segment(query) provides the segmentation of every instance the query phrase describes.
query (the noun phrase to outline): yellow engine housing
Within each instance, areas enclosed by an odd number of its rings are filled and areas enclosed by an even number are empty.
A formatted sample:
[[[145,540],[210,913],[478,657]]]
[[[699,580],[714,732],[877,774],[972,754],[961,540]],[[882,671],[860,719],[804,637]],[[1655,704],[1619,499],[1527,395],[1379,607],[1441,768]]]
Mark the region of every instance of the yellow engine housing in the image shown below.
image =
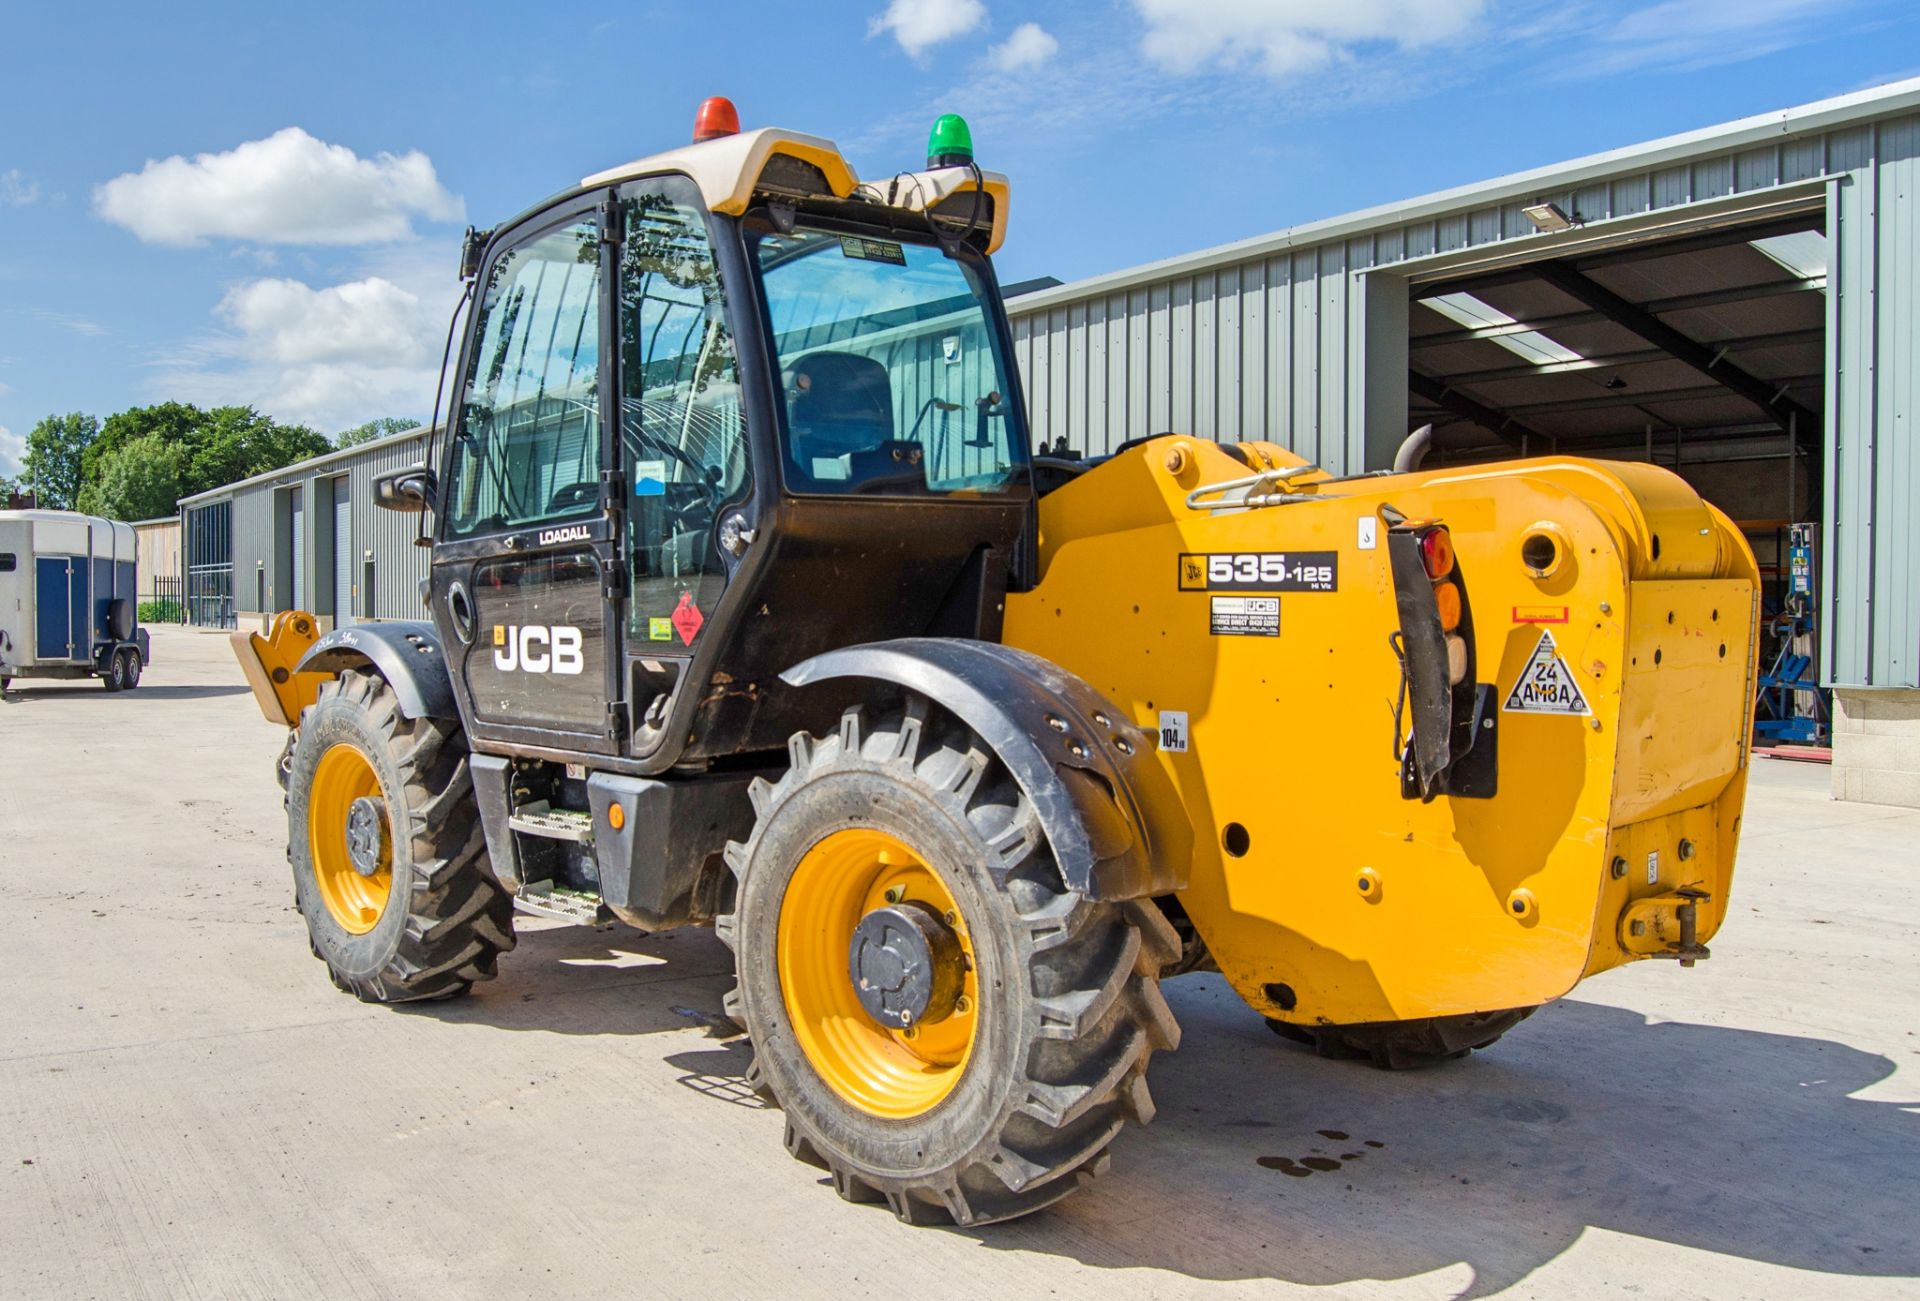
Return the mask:
[[[1187,504],[1194,489],[1249,475],[1248,465],[1208,441],[1158,438],[1087,472],[1042,499],[1039,586],[1008,598],[1005,640],[1074,670],[1151,733],[1167,710],[1187,714],[1188,749],[1162,752],[1195,829],[1190,884],[1178,897],[1229,982],[1256,1010],[1291,1023],[1352,1024],[1527,1007],[1564,995],[1583,977],[1643,956],[1678,956],[1680,919],[1692,904],[1696,942],[1710,939],[1724,916],[1743,801],[1753,689],[1758,583],[1752,555],[1734,525],[1672,474],[1652,466],[1561,458],[1337,481],[1311,470],[1274,489],[1287,500],[1249,509],[1201,510]],[[1492,798],[1404,799],[1392,733],[1401,666],[1389,642],[1399,623],[1385,537],[1388,522],[1400,516],[1448,525],[1469,596],[1478,677],[1504,702],[1548,631],[1591,713],[1500,712],[1497,792]],[[1337,589],[1279,594],[1278,636],[1214,635],[1210,592],[1182,582],[1183,555],[1336,552]],[[1559,564],[1540,574],[1522,560],[1522,541],[1539,532],[1554,538]],[[1298,458],[1268,443],[1241,446],[1255,468],[1298,467]]]

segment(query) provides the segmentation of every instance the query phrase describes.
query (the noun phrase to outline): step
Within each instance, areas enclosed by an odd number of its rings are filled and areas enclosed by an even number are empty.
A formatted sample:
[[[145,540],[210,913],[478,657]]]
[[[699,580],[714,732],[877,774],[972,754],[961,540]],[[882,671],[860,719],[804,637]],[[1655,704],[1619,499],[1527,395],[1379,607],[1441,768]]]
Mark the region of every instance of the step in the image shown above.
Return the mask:
[[[545,801],[518,807],[509,815],[508,824],[511,830],[541,837],[591,844],[594,839],[591,814],[579,811],[551,809]]]
[[[515,908],[527,913],[580,925],[592,925],[613,919],[613,914],[602,905],[597,895],[555,886],[551,879],[525,884],[514,898]]]

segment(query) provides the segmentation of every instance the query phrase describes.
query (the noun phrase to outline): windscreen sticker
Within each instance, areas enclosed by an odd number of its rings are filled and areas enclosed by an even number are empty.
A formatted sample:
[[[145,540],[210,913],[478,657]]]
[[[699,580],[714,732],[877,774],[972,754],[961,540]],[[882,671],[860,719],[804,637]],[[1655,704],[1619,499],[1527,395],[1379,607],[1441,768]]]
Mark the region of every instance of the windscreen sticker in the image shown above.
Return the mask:
[[[850,258],[887,263],[905,267],[906,261],[902,244],[887,241],[850,236],[841,238],[843,255]]]
[[[691,592],[683,592],[670,618],[672,626],[679,634],[684,644],[690,645],[704,622],[704,616],[695,604]]]
[[[1337,590],[1337,551],[1304,551],[1280,553],[1182,553],[1178,558],[1178,587],[1182,591],[1332,592]]]
[[[649,640],[656,641],[673,641],[674,633],[673,623],[670,617],[657,616],[648,618],[648,632]]]
[[[1503,707],[1504,711],[1586,716],[1591,714],[1591,709],[1564,659],[1558,655],[1556,643],[1550,631],[1543,631],[1539,641],[1523,668]]]
[[[1185,753],[1189,749],[1188,726],[1188,714],[1184,711],[1159,711],[1159,749],[1164,752]]]
[[[1210,600],[1210,633],[1214,636],[1279,636],[1279,598],[1270,596],[1212,596]]]
[[[634,493],[636,497],[664,496],[666,492],[667,466],[665,460],[643,460],[635,462],[634,473]]]

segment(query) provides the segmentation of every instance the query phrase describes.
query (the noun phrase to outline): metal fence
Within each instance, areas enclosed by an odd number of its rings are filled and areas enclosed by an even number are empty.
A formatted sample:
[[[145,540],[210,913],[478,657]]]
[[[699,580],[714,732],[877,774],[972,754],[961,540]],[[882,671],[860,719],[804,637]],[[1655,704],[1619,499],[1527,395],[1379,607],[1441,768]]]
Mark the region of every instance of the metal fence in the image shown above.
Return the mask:
[[[185,584],[179,575],[155,575],[149,581],[148,589],[138,593],[138,614],[141,624],[185,624],[186,618]]]

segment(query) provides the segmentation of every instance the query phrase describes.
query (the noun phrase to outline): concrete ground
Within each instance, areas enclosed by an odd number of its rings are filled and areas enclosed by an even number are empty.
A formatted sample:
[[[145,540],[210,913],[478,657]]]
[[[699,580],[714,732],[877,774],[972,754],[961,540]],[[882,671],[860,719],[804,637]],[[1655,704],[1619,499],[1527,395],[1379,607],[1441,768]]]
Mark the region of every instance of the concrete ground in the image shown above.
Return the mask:
[[[726,952],[705,931],[646,938],[625,929],[528,929],[494,981],[468,1000],[405,1010],[361,1005],[331,988],[290,902],[280,796],[270,771],[283,735],[260,719],[220,636],[163,629],[139,692],[110,697],[96,684],[25,685],[0,704],[0,1149],[0,1296],[656,1296],[1187,1297],[1287,1295],[1313,1286],[1352,1296],[1920,1296],[1920,811],[1829,801],[1825,769],[1757,761],[1734,911],[1710,961],[1689,972],[1651,962],[1593,979],[1490,1051],[1435,1071],[1399,1075],[1319,1058],[1276,1039],[1210,975],[1168,985],[1186,1042],[1152,1068],[1160,1120],[1120,1142],[1111,1176],[1050,1212],[986,1231],[907,1230],[882,1208],[845,1205],[780,1147],[781,1121],[741,1085],[745,1049],[710,1032],[728,981]],[[1311,1155],[1345,1163],[1302,1178],[1283,1169]]]

